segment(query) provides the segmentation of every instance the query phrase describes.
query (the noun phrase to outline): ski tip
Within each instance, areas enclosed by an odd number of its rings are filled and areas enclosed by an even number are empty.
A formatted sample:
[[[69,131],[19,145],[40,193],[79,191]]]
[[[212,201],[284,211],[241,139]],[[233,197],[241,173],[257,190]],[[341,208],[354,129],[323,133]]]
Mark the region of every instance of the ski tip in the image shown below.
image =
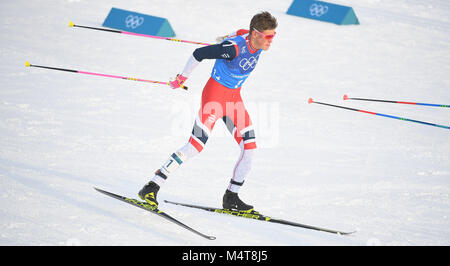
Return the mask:
[[[96,191],[104,193],[105,191],[96,187],[93,187]]]
[[[28,60],[27,62],[26,60],[25,65],[26,67],[30,67],[31,65]]]
[[[343,97],[343,100],[348,100],[349,98],[347,94],[346,93]]]
[[[350,235],[356,233],[356,231],[352,231],[348,232],[337,232],[338,235]]]
[[[308,104],[314,103],[313,99],[311,98],[308,99]]]
[[[74,27],[75,25],[71,20],[69,23],[69,27]]]

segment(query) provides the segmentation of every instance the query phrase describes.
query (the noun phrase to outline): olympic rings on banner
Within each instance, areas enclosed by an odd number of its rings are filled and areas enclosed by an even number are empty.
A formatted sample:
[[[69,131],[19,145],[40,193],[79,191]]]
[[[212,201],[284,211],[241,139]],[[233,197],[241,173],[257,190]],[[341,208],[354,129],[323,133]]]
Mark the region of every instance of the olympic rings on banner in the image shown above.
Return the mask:
[[[321,16],[325,15],[328,11],[328,6],[324,5],[316,4],[312,4],[310,7],[310,12],[311,16],[321,17]]]
[[[144,19],[145,18],[132,15],[128,15],[125,20],[125,24],[127,28],[131,28],[134,29],[138,27],[144,23]]]

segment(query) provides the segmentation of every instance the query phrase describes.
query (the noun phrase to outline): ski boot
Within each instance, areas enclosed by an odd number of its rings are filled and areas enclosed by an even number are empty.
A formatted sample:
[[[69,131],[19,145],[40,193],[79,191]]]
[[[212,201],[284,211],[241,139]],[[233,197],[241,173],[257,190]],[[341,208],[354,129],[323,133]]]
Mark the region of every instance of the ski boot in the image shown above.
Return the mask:
[[[157,198],[157,194],[159,190],[160,186],[151,180],[150,182],[145,185],[139,192],[138,194],[141,199],[146,201],[150,206],[152,210],[156,210],[158,207],[158,203],[156,199]]]
[[[245,203],[238,197],[238,193],[235,193],[227,189],[223,197],[223,203],[222,205],[224,209],[236,210],[240,212],[244,212],[249,213],[253,212],[253,206],[249,205]]]

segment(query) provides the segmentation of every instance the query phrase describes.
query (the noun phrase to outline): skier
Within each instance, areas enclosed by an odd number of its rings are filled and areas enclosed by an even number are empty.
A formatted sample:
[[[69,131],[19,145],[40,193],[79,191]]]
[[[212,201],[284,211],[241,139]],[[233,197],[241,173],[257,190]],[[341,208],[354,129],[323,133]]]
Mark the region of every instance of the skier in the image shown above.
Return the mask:
[[[241,149],[241,154],[235,166],[232,177],[223,197],[223,208],[249,212],[253,210],[253,206],[245,203],[238,197],[238,193],[250,169],[256,147],[255,134],[250,117],[244,105],[240,94],[241,86],[255,68],[262,50],[268,50],[276,33],[277,21],[269,12],[262,12],[255,15],[251,20],[249,30],[239,30],[231,35],[225,36],[222,43],[196,49],[187,62],[182,73],[177,75],[174,81],[170,82],[171,88],[176,89],[182,87],[193,70],[204,59],[216,59],[211,75],[203,90],[200,110],[196,118],[192,133],[188,143],[172,154],[160,169],[156,171],[154,177],[138,193],[139,197],[149,203],[155,210],[158,206],[157,193],[164,182],[180,165],[201,152],[205,145],[217,120],[221,118]]]

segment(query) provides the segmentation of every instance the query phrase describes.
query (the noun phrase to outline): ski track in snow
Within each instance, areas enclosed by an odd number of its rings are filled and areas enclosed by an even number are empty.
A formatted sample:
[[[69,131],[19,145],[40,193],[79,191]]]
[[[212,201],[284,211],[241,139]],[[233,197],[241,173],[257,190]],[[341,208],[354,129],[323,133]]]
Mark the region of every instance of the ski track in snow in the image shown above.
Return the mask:
[[[257,68],[245,84],[242,94],[256,128],[258,152],[252,171],[241,191],[240,196],[268,216],[344,231],[357,230],[352,236],[343,236],[209,213],[163,203],[163,199],[218,207],[240,151],[222,124],[217,124],[204,151],[169,178],[159,194],[160,207],[169,214],[203,233],[217,237],[216,241],[208,241],[142,210],[108,198],[93,190],[94,186],[119,194],[133,197],[171,153],[187,141],[198,109],[201,89],[209,76],[213,61],[203,61],[188,79],[189,91],[173,91],[165,86],[24,67],[25,60],[36,64],[167,81],[181,70],[195,45],[106,33],[68,27],[69,20],[82,25],[100,26],[112,6],[109,1],[39,1],[1,1],[0,6],[0,81],[0,245],[401,245],[450,245],[450,137],[449,130],[306,103],[309,97],[319,101],[450,126],[449,109],[342,100],[342,96],[449,104],[450,21],[447,1],[406,1],[356,0],[334,1],[339,4],[353,6],[362,25],[346,27],[285,15],[291,1],[258,1],[258,5],[237,1],[232,4],[202,0],[186,7],[179,1],[115,1],[113,6],[168,18],[179,39],[213,42],[216,37],[247,26],[252,15],[262,10],[270,11],[278,19],[279,27],[271,49],[263,53]]]

